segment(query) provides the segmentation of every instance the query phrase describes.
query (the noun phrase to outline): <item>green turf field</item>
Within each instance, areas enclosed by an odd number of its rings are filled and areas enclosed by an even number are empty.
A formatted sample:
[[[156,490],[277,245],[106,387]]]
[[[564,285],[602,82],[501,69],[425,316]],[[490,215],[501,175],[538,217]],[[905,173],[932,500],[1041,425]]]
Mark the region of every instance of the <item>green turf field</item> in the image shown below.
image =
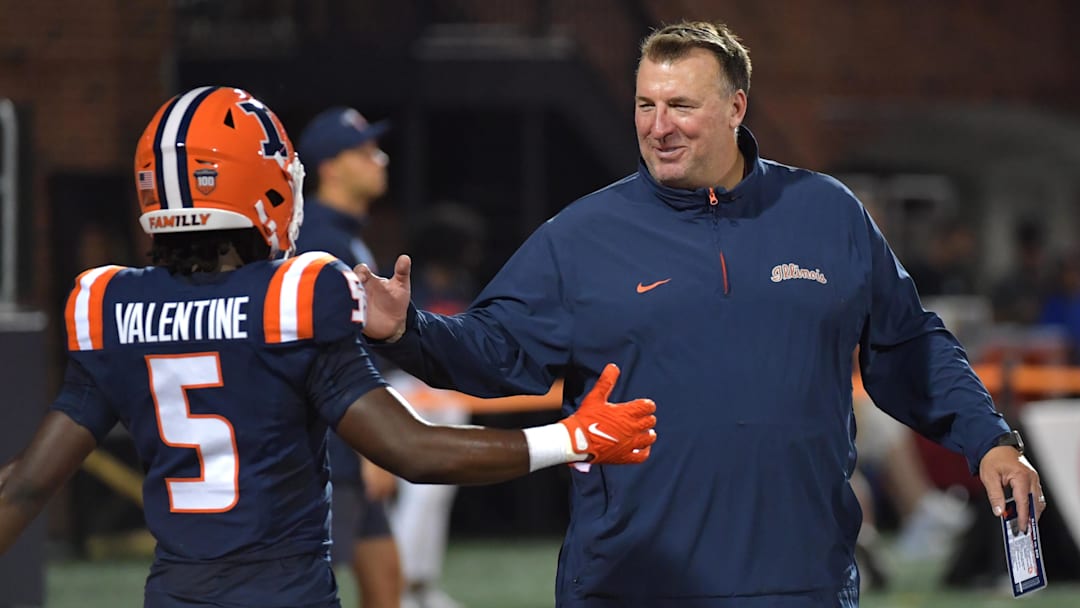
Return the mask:
[[[446,565],[445,589],[469,608],[550,608],[553,604],[554,576],[559,540],[486,541],[452,541]],[[972,593],[942,592],[934,589],[934,564],[894,568],[892,591],[882,594],[864,595],[861,606],[865,608],[1076,608],[1080,605],[1080,586],[1055,585],[1052,579],[1048,588],[1020,600],[1014,600],[1007,591],[996,593]],[[141,606],[141,589],[149,564],[142,559],[123,561],[68,561],[50,563],[47,576],[47,608],[108,608]],[[341,577],[343,607],[355,607],[355,591],[347,577]]]

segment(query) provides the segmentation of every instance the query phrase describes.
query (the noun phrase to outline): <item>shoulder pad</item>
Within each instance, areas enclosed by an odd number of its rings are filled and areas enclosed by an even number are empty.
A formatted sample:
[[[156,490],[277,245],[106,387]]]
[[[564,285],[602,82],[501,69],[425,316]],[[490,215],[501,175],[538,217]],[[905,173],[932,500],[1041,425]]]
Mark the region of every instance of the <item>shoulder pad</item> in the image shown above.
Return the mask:
[[[358,278],[349,267],[331,254],[317,251],[308,252],[281,262],[270,281],[267,291],[263,319],[266,343],[283,343],[309,339],[332,340],[356,333],[364,321],[364,301],[363,290]]]
[[[67,344],[70,351],[98,350],[104,348],[104,297],[108,284],[116,274],[126,268],[118,265],[109,265],[86,270],[76,278],[75,285],[68,298],[64,315],[68,339]]]

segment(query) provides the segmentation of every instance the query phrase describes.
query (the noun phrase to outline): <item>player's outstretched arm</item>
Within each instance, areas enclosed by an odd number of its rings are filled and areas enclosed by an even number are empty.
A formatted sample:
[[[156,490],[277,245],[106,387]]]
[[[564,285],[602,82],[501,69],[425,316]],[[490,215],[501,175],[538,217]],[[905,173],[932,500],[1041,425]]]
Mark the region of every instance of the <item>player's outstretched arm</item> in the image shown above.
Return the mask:
[[[361,282],[367,296],[367,318],[362,331],[370,339],[394,342],[402,336],[406,329],[406,317],[411,296],[411,257],[402,254],[396,261],[393,276],[386,278],[375,275],[366,264],[357,265],[354,270]]]
[[[96,446],[96,441],[89,430],[75,422],[65,414],[51,411],[45,417],[31,442],[22,455],[0,469],[0,554],[4,553],[39,513],[48,501],[59,488],[75,471]]]
[[[431,425],[417,418],[405,400],[394,389],[377,389],[367,393],[351,405],[337,427],[337,432],[355,449],[380,466],[414,483],[484,484],[508,480],[541,468],[565,463],[585,461],[597,464],[631,464],[645,461],[655,440],[655,404],[649,399],[638,399],[623,403],[609,403],[608,398],[618,376],[618,367],[609,364],[576,413],[555,424],[522,430],[507,430],[478,427]]]

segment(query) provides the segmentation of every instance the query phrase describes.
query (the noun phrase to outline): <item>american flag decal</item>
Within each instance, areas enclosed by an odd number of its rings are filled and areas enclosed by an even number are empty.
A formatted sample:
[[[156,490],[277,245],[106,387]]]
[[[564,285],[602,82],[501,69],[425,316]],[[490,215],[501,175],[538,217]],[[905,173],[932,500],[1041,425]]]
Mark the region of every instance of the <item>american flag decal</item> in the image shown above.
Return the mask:
[[[137,175],[137,189],[141,191],[154,189],[154,176],[152,171],[139,171]]]

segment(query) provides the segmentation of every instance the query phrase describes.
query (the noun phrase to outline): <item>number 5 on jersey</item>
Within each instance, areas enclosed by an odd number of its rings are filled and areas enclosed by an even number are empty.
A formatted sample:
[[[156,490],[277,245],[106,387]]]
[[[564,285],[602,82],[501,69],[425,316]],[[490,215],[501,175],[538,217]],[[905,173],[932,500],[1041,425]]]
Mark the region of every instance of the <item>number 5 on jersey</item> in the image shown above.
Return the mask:
[[[225,417],[211,414],[191,414],[186,391],[223,386],[219,354],[214,352],[180,355],[154,355],[146,357],[151,392],[155,406],[160,438],[169,447],[194,449],[199,460],[200,474],[199,478],[166,478],[171,512],[186,513],[218,513],[231,510],[237,504],[239,492],[238,484],[239,462],[233,426]]]
[[[365,292],[358,276],[350,270],[343,273],[350,287],[351,298],[356,301],[356,305],[351,314],[351,322],[363,325],[366,323],[366,301]]]

